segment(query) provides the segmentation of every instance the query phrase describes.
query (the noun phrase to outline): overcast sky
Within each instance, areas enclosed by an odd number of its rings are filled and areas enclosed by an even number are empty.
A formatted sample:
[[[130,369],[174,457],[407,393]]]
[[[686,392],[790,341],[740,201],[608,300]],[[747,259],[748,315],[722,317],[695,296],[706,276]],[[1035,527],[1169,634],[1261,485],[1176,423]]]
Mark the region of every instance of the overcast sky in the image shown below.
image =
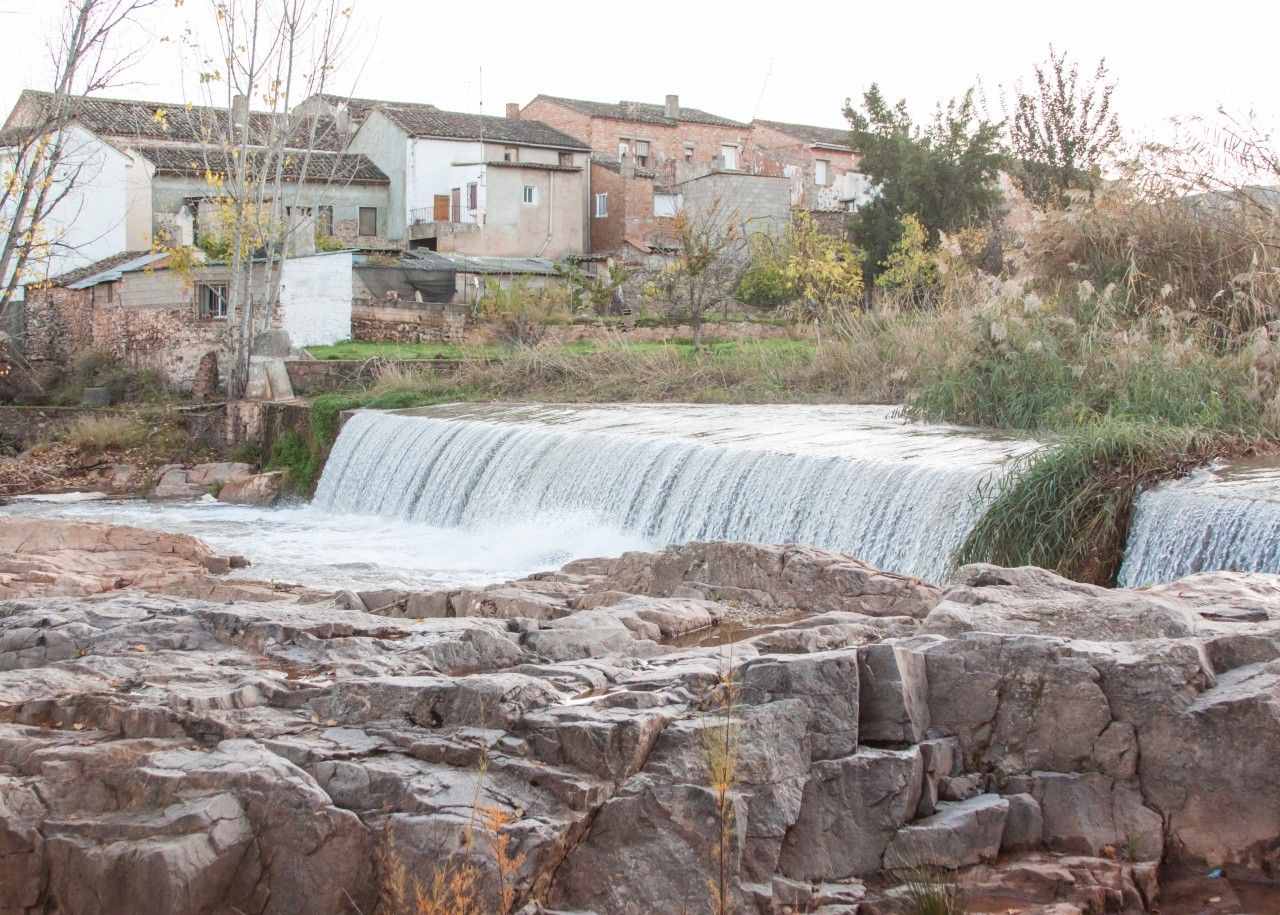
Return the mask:
[[[1050,43],[1091,65],[1104,55],[1119,86],[1115,101],[1129,133],[1156,132],[1171,115],[1208,114],[1220,103],[1240,112],[1255,108],[1267,124],[1280,123],[1280,66],[1276,66],[1276,42],[1280,34],[1280,3],[1275,0],[900,0],[790,0],[786,2],[659,0],[631,3],[552,0],[354,0],[360,35],[344,80],[355,94],[429,103],[456,110],[501,114],[506,101],[526,102],[539,92],[605,101],[661,101],[667,93],[679,93],[682,103],[745,121],[753,116],[842,127],[842,101],[877,80],[890,98],[904,97],[919,115],[980,79],[998,116],[998,90],[1025,76],[1033,62],[1044,57]],[[7,112],[23,87],[47,88],[49,76],[44,40],[50,21],[65,0],[0,0],[0,105]],[[162,9],[151,15],[146,57],[115,95],[168,101],[201,100],[175,45],[159,42],[212,0],[186,0],[181,10],[162,0]]]

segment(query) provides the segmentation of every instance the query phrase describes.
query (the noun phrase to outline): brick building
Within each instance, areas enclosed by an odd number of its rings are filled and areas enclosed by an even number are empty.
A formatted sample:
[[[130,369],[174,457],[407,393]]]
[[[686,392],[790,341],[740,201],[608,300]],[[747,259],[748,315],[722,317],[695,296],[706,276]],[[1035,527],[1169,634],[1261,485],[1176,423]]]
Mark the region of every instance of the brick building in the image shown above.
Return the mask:
[[[867,180],[858,170],[859,157],[852,147],[850,130],[756,119],[753,121],[748,157],[748,168],[759,173],[781,174],[791,181],[791,208],[809,211],[824,224],[830,224],[833,228],[842,224],[843,215],[867,195]]]
[[[523,107],[508,105],[508,117],[534,118],[584,142],[595,152],[619,158],[630,157],[638,169],[655,170],[660,181],[674,181],[676,164],[705,165],[722,156],[727,169],[739,169],[752,132],[748,124],[679,104],[678,95],[669,95],[663,105],[626,101],[606,103],[539,95]]]

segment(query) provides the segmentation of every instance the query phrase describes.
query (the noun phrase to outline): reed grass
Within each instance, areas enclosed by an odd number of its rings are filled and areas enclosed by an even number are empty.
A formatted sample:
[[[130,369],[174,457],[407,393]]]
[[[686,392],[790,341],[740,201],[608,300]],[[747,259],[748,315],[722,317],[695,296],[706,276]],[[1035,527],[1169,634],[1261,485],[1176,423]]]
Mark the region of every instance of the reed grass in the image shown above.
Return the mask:
[[[1142,488],[1183,475],[1215,459],[1250,454],[1273,447],[1267,440],[1243,438],[1208,430],[1110,420],[1075,430],[1038,451],[1020,457],[981,497],[991,502],[957,553],[954,563],[989,562],[1006,566],[1033,565],[1052,570],[1074,580],[1112,586],[1119,571],[1135,501]]]

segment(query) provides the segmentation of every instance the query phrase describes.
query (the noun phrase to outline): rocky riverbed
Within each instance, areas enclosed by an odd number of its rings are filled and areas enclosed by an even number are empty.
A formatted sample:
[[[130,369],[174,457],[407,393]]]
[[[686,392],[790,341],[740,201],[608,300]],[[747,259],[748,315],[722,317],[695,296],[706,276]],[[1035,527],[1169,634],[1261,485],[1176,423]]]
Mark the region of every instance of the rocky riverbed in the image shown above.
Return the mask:
[[[717,896],[736,912],[903,912],[912,894],[956,884],[970,911],[1042,913],[1142,912],[1161,907],[1162,877],[1178,870],[1227,878],[1166,886],[1163,912],[1262,912],[1276,896],[1254,881],[1280,872],[1280,578],[1217,572],[1138,592],[1078,586],[1042,570],[966,566],[944,590],[819,550],[712,543],[575,563],[519,582],[428,594],[392,591],[330,594],[219,577],[233,563],[192,538],[52,520],[0,519],[0,913],[416,912],[415,888],[439,899],[458,889],[477,912],[515,908],[619,913],[708,911]]]

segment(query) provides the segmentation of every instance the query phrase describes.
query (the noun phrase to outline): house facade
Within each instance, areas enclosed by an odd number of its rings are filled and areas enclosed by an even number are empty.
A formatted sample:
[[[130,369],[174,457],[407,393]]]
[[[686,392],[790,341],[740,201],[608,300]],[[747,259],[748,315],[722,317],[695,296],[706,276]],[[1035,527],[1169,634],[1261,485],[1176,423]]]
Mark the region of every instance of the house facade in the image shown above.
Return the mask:
[[[444,111],[433,106],[378,102],[366,112],[347,148],[368,158],[391,179],[387,236],[412,248],[490,256],[533,256],[557,258],[587,251],[585,212],[589,148],[582,142],[540,122]]]
[[[677,95],[668,95],[663,104],[622,101],[611,103],[538,95],[525,106],[508,105],[508,116],[538,120],[584,142],[595,152],[621,159],[630,158],[637,169],[654,171],[669,184],[674,179],[677,164],[705,166],[720,157],[730,170],[741,168],[752,133],[748,124],[698,109],[682,106]]]
[[[158,371],[178,390],[191,390],[200,362],[211,354],[225,378],[229,331],[227,309],[228,265],[209,263],[176,270],[167,252],[135,251],[121,253],[54,278],[29,291],[26,303],[26,357],[33,363],[67,364],[89,350],[106,352],[135,368]],[[255,290],[255,307],[264,311],[257,293],[275,282],[280,290],[270,313],[261,313],[261,327],[287,331],[294,346],[329,344],[351,337],[353,290],[353,254],[343,251],[286,259],[271,265],[261,262],[252,265],[251,289]]]
[[[750,156],[753,171],[784,175],[791,183],[791,205],[795,209],[808,211],[824,225],[838,227],[843,223],[844,215],[865,199],[868,191],[867,178],[858,171],[859,157],[853,150],[850,130],[756,119],[752,124]]]
[[[158,244],[195,244],[210,222],[215,202],[222,194],[217,178],[230,172],[225,145],[217,140],[227,135],[228,110],[154,101],[75,97],[69,101],[70,121],[62,130],[65,151],[55,179],[63,196],[46,219],[47,251],[23,279],[28,283],[45,280],[122,252],[147,250]],[[283,116],[248,111],[250,155],[264,156],[264,143],[282,141],[285,149],[282,189],[289,252],[304,254],[315,250],[318,237],[323,244],[374,244],[385,237],[390,185],[387,177],[368,158],[341,150],[347,140],[330,117],[300,117],[282,123]],[[39,127],[53,99],[49,93],[24,90],[4,124],[3,136],[20,136]]]

